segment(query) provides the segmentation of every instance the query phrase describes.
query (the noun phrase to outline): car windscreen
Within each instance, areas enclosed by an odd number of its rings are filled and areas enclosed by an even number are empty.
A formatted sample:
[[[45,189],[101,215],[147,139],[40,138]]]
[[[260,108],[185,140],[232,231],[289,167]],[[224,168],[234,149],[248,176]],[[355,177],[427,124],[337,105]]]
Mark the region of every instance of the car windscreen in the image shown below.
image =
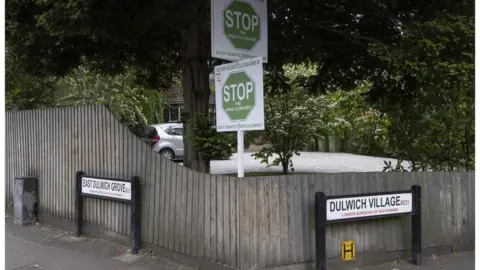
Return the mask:
[[[162,127],[162,130],[169,135],[174,136],[183,136],[183,127],[179,126],[165,126],[167,127]]]

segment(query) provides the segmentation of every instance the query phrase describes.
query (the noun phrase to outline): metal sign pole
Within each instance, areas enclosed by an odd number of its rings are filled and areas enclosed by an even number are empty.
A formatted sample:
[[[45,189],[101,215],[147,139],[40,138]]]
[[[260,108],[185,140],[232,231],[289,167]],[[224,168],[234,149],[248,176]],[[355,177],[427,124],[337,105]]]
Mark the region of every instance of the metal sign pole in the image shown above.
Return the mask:
[[[244,175],[244,131],[239,128],[237,131],[237,152],[238,158],[237,156],[238,172],[238,177],[243,179]]]

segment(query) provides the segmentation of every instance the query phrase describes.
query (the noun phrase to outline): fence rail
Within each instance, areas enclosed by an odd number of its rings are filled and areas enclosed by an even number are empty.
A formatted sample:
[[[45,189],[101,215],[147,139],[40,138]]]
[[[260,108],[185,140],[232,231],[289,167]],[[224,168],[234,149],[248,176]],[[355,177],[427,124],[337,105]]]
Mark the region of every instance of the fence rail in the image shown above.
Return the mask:
[[[474,241],[474,172],[442,173],[438,172],[418,173],[346,173],[244,178],[198,173],[165,159],[127,130],[105,107],[98,106],[60,108],[23,111],[6,112],[6,203],[10,204],[12,200],[13,180],[15,176],[31,176],[39,178],[39,212],[62,219],[74,219],[74,198],[75,172],[81,170],[90,175],[128,179],[135,174],[140,177],[142,192],[142,241],[179,252],[242,269],[250,269],[307,262],[315,260],[314,206],[314,192],[322,190],[328,195],[338,195],[408,189],[413,184],[422,185],[423,239],[424,246],[440,246]],[[410,248],[408,218],[394,218],[386,220],[328,225],[327,230],[327,257],[339,256],[341,240],[354,240],[357,244],[357,252],[402,250]],[[122,203],[88,198],[85,207],[85,222],[130,237],[130,208]]]

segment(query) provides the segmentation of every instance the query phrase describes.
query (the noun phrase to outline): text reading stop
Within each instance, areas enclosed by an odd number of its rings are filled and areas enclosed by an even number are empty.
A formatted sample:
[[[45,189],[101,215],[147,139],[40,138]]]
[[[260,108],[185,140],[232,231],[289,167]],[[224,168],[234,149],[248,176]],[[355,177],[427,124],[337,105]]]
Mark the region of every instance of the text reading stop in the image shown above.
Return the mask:
[[[253,94],[254,86],[252,82],[245,82],[247,83],[243,83],[226,85],[223,88],[223,96],[224,102],[237,101],[242,101],[245,99],[249,99],[249,96],[252,92]]]
[[[259,17],[253,14],[243,13],[238,11],[226,10],[225,14],[226,18],[226,25],[230,28],[235,27],[238,29],[246,31],[250,31],[254,32],[256,27],[258,27],[259,23]]]

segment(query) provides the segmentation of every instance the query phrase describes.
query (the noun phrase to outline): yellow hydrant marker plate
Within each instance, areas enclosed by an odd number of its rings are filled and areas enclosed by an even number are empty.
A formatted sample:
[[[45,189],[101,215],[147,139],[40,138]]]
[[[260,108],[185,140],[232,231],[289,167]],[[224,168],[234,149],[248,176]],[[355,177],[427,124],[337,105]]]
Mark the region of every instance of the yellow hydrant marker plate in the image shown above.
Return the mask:
[[[355,245],[354,241],[343,241],[341,247],[341,252],[342,260],[346,261],[355,259]]]

